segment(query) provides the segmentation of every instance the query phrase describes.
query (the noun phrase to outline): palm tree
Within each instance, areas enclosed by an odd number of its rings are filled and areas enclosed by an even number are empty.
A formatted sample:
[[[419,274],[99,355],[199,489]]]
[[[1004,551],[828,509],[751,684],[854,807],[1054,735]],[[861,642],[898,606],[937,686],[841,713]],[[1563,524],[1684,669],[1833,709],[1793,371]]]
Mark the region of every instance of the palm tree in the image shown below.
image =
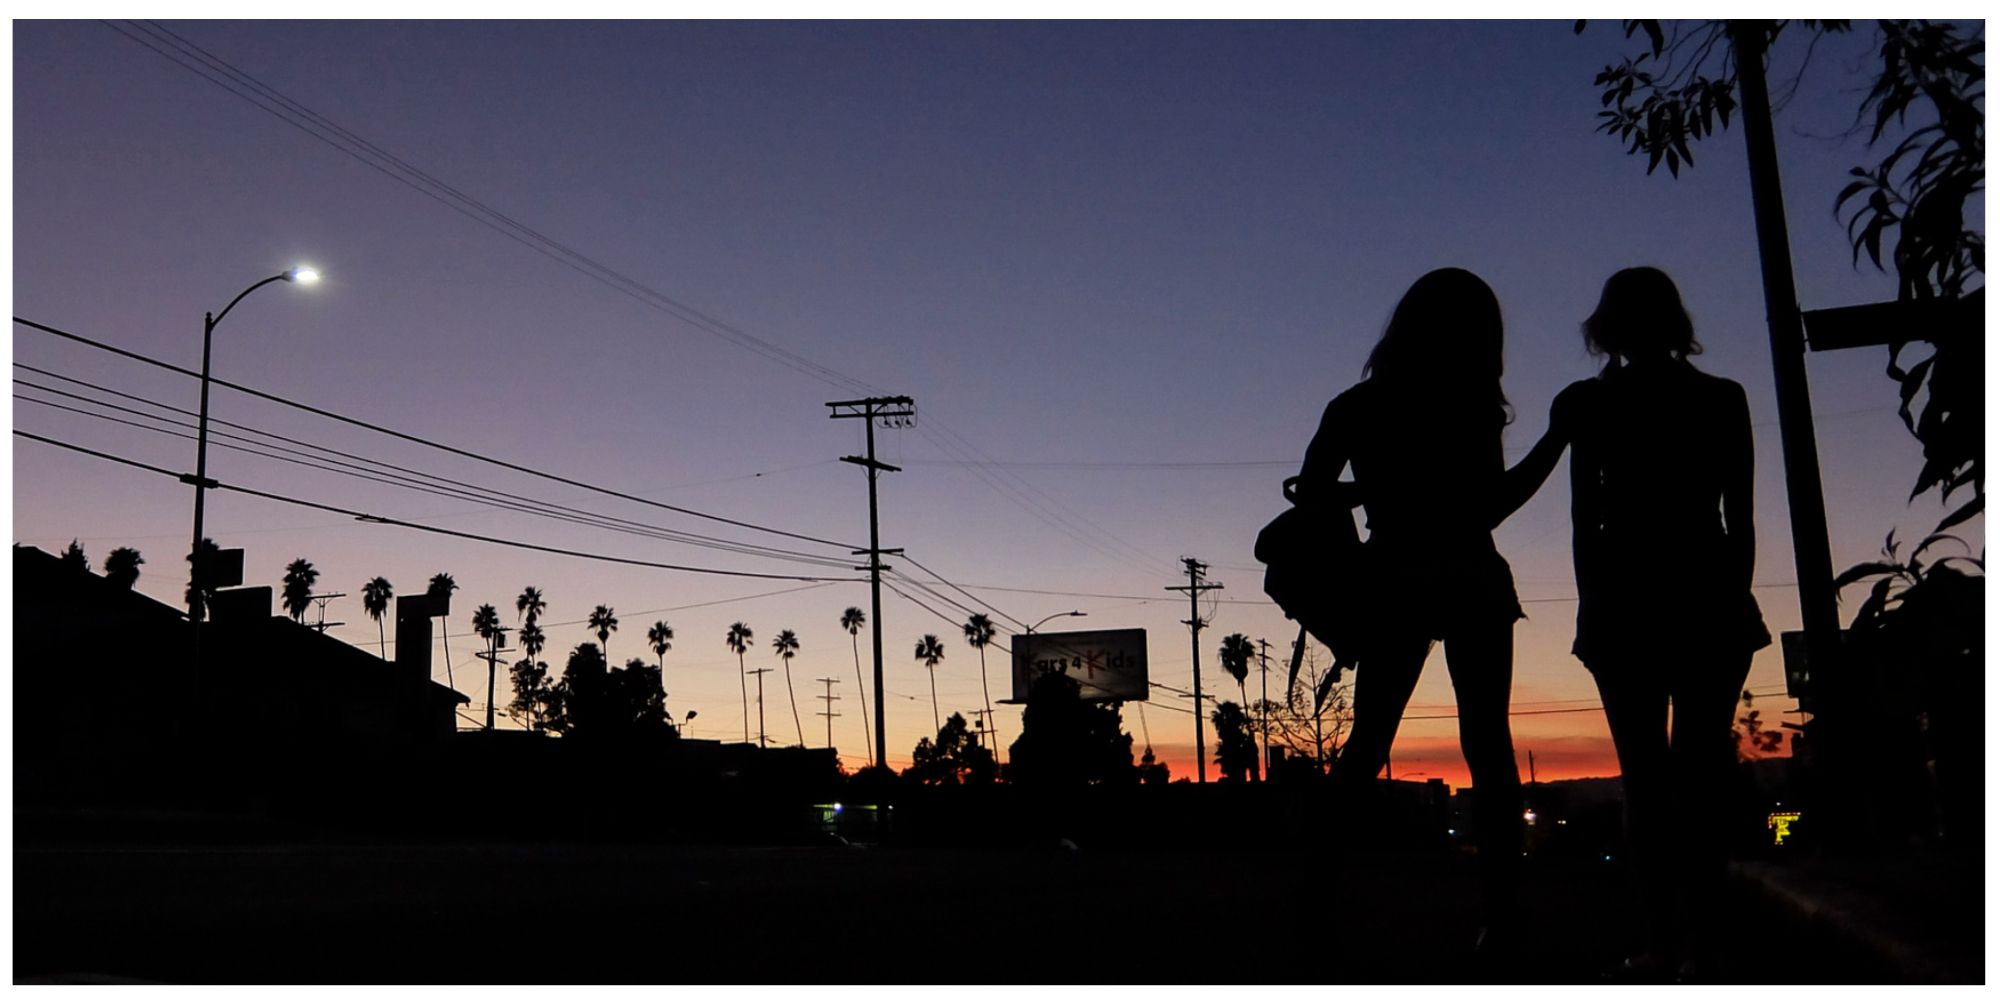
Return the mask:
[[[144,561],[139,551],[128,547],[120,547],[112,550],[104,562],[105,578],[124,589],[132,589],[140,575],[139,567]]]
[[[384,628],[382,623],[393,596],[393,586],[385,577],[378,576],[365,583],[362,589],[364,610],[378,625],[378,639],[382,657],[386,660],[386,641]]]
[[[1219,653],[1220,662],[1226,672],[1238,682],[1243,705],[1248,703],[1245,687],[1249,663],[1256,655],[1256,645],[1243,633],[1233,633],[1223,638]]]
[[[302,624],[304,611],[310,606],[312,597],[311,590],[320,573],[302,556],[287,565],[283,579],[282,603],[289,615]]]
[[[870,759],[874,762],[874,752],[872,744],[872,736],[867,715],[867,690],[858,655],[858,632],[867,620],[864,612],[859,607],[849,607],[843,613],[840,619],[840,625],[850,634],[857,676],[857,690],[860,694],[861,709],[864,726],[864,745]]]
[[[441,572],[433,576],[428,583],[427,596],[436,599],[448,608],[450,594],[459,588],[451,574]],[[448,686],[455,688],[449,652],[448,615],[439,615],[444,633],[443,637]]]
[[[593,609],[587,621],[588,627],[598,635],[602,649],[605,654],[605,663],[609,665],[608,648],[608,635],[617,630],[619,624],[612,607],[599,605]]]
[[[749,743],[748,721],[747,673],[744,668],[743,657],[754,634],[749,626],[739,621],[731,625],[726,636],[726,645],[739,656],[739,685],[742,691],[744,742]]]
[[[497,610],[492,604],[482,604],[476,609],[471,621],[476,634],[488,642],[489,686],[486,702],[487,710],[487,729],[492,731],[494,714],[493,695],[497,665],[497,645],[501,635]]]
[[[799,642],[793,630],[783,630],[774,640],[772,646],[782,660],[787,677],[787,685],[798,736],[798,745],[803,746],[805,742],[796,703],[789,666],[791,660],[799,649]]]
[[[672,648],[672,641],[675,636],[672,626],[664,620],[658,620],[648,629],[647,638],[649,643],[659,660],[662,680],[662,686],[664,691],[664,653]]]
[[[915,657],[924,663],[929,671],[934,720],[934,729],[941,730],[942,726],[938,718],[938,710],[935,686],[935,668],[945,655],[945,649],[934,634],[925,634],[915,647]]]
[[[993,640],[996,630],[991,620],[984,613],[974,613],[963,626],[963,633],[968,643],[978,650],[981,662],[982,680],[982,690],[985,701],[985,725],[992,734],[993,746],[999,747],[999,738],[991,706],[990,689],[988,685],[985,655],[985,649]]]
[[[517,598],[517,623],[524,616],[528,623],[534,623],[547,606],[539,587],[527,586]]]
[[[517,702],[526,701],[530,716],[530,727],[538,726],[541,703],[539,699],[540,678],[545,675],[546,666],[540,664],[538,658],[545,645],[546,637],[538,623],[530,619],[521,629],[519,635],[520,646],[525,655],[529,676],[534,679],[530,682],[531,694],[527,699],[518,696],[519,686],[517,682]]]

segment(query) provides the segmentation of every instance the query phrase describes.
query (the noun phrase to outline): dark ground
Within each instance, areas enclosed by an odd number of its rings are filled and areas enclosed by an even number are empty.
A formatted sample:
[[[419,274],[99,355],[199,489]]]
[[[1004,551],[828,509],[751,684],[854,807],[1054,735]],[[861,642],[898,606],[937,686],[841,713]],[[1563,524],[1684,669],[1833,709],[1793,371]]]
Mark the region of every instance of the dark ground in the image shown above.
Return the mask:
[[[1366,854],[1333,871],[1295,851],[1162,851],[861,847],[740,847],[313,842],[183,837],[175,844],[16,842],[14,981],[316,982],[1100,982],[1130,983],[1245,982],[1407,983],[1486,981],[1592,983],[1626,951],[1615,868],[1576,861],[1537,861],[1529,872],[1518,954],[1510,967],[1475,963],[1470,862],[1448,854]],[[1891,976],[1771,918],[1745,895],[1725,908],[1733,947],[1703,978],[1716,982],[1880,981]]]

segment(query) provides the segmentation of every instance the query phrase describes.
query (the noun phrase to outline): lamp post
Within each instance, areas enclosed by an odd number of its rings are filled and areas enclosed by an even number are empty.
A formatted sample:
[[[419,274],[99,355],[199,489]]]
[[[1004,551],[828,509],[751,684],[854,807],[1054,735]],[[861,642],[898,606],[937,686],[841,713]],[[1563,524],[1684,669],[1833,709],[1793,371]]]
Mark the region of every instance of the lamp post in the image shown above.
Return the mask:
[[[1033,634],[1037,628],[1056,617],[1070,616],[1073,617],[1084,617],[1088,615],[1080,610],[1073,610],[1068,612],[1060,612],[1050,615],[1027,627],[1024,634]]]
[[[192,479],[182,478],[196,488],[191,555],[191,591],[189,597],[189,613],[191,624],[198,622],[204,610],[201,585],[203,581],[202,549],[205,493],[213,484],[205,475],[212,332],[235,305],[257,289],[276,281],[283,281],[311,285],[319,280],[319,273],[311,267],[299,266],[251,285],[233,299],[218,313],[205,316],[198,427],[197,467]],[[199,659],[199,629],[197,625],[195,644],[197,667]]]

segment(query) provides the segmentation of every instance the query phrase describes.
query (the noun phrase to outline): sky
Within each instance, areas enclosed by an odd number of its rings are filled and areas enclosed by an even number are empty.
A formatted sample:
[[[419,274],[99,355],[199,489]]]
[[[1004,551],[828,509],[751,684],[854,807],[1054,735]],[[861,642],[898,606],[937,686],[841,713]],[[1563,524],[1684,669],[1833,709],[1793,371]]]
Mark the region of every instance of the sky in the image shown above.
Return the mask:
[[[215,376],[521,466],[814,540],[744,530],[525,476],[217,388],[212,417],[441,476],[667,529],[812,553],[817,563],[747,555],[495,509],[211,446],[209,474],[223,482],[467,533],[639,560],[836,582],[692,574],[508,548],[223,492],[208,500],[207,534],[246,553],[246,582],[276,585],[290,560],[314,562],[340,639],[379,649],[358,590],[377,574],[414,593],[437,571],[456,577],[449,681],[484,706],[470,612],[492,602],[510,626],[522,587],[542,588],[550,663],[582,641],[594,605],[617,610],[611,658],[652,657],[644,632],[657,619],[677,632],[664,669],[670,710],[698,737],[736,740],[758,726],[724,633],[739,620],[756,631],[747,667],[766,667],[763,721],[774,742],[826,743],[829,677],[833,740],[850,769],[867,759],[853,640],[836,624],[844,607],[869,605],[856,556],[868,532],[861,422],[830,419],[826,403],[874,392],[915,398],[915,427],[878,430],[881,535],[900,590],[882,595],[889,761],[900,765],[931,726],[930,680],[911,650],[929,632],[948,648],[933,680],[943,713],[983,708],[979,654],[958,634],[969,605],[1011,630],[1064,611],[1048,628],[1147,629],[1154,699],[1124,707],[1125,727],[1182,776],[1192,776],[1194,715],[1182,556],[1211,565],[1200,644],[1203,691],[1237,697],[1214,652],[1231,632],[1270,640],[1276,681],[1295,628],[1264,596],[1251,548],[1331,397],[1351,385],[1401,292],[1433,267],[1465,266],[1490,282],[1505,309],[1510,457],[1540,436],[1555,392],[1597,371],[1576,330],[1612,270],[1651,263],[1677,279],[1705,349],[1698,366],[1746,385],[1756,436],[1757,596],[1774,633],[1799,622],[1762,300],[1740,129],[1704,141],[1677,180],[1595,131],[1597,70],[1635,49],[1610,22],[1403,23],[163,22],[158,30],[58,21],[13,24],[13,314],[194,368],[203,318],[249,284],[306,261],[324,281],[259,289],[216,327]],[[1574,657],[1566,479],[1562,471],[1496,534],[1530,616],[1516,630],[1514,741],[1542,780],[1617,773],[1594,685]],[[1876,159],[1851,130],[1871,50],[1866,32],[1821,42],[1801,75],[1798,37],[1778,44],[1778,139],[1800,300],[1808,309],[1891,299],[1894,282],[1851,256],[1832,204],[1849,167]],[[1836,568],[1873,558],[1890,528],[1915,539],[1942,514],[1933,496],[1907,503],[1921,454],[1898,420],[1882,349],[1808,356]],[[16,543],[145,552],[140,591],[179,604],[193,497],[172,479],[14,437],[12,507]],[[509,219],[488,226],[176,64],[157,49],[180,39]],[[193,410],[197,383],[15,325],[13,361]],[[193,442],[20,400],[67,400],[17,384],[13,426],[178,471],[193,467]],[[1448,676],[1434,653],[1391,755],[1395,776],[1463,783]],[[1776,646],[1756,655],[1748,685],[1767,720],[1791,710]],[[786,628],[801,640],[789,687],[769,641]],[[1005,637],[986,656],[993,698],[1007,690]],[[577,252],[636,284],[595,280],[560,253]],[[567,249],[545,253],[500,231],[516,223]],[[1001,740],[1019,735],[1019,708],[997,707]]]

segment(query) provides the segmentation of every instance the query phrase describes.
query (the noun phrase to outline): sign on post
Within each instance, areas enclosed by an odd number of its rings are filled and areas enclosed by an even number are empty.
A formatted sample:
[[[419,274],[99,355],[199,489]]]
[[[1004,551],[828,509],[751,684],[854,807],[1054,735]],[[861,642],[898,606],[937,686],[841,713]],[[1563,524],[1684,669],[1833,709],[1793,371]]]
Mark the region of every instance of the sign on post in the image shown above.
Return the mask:
[[[1061,672],[1079,682],[1082,701],[1144,701],[1149,699],[1145,629],[1122,629],[1055,633],[1036,633],[1013,636],[1013,702],[1025,702],[1035,681],[1045,672]]]

